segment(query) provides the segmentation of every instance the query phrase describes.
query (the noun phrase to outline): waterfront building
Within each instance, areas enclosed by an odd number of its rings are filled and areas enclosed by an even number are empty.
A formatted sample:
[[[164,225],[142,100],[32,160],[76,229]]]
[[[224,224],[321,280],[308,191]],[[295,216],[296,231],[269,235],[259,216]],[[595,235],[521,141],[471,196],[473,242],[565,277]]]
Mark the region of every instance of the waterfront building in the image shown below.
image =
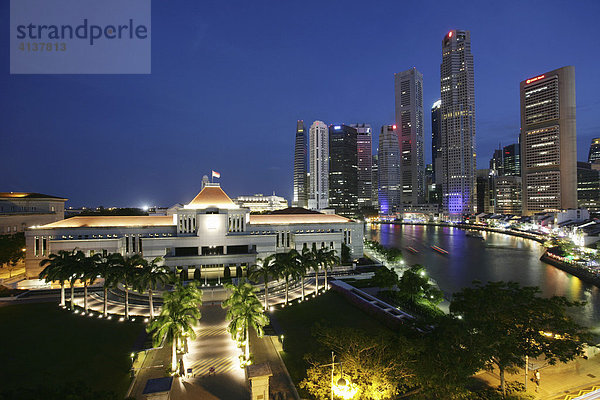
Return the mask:
[[[423,99],[423,75],[415,68],[394,74],[395,92],[395,114],[401,161],[401,187],[402,193],[401,198],[402,202],[415,205],[423,203],[425,199],[425,175],[424,152]]]
[[[587,209],[592,212],[600,212],[600,171],[592,168],[592,164],[583,162],[577,162],[577,187],[578,207]]]
[[[325,123],[321,121],[315,121],[311,126],[309,133],[309,160],[310,168],[309,191],[308,208],[314,210],[328,209],[329,204],[329,144],[328,129]]]
[[[577,208],[576,137],[575,84],[575,70],[573,66],[567,66],[535,76],[520,82],[521,132],[521,151],[523,187],[523,215],[530,215],[540,212]]]
[[[252,196],[239,196],[233,200],[235,204],[239,205],[242,208],[246,208],[250,210],[250,212],[254,212],[258,213],[279,210],[288,208],[288,202],[284,197],[276,196],[273,192],[273,195],[265,196],[262,194],[256,194]]]
[[[30,226],[42,225],[64,219],[64,205],[67,199],[59,197],[44,194],[27,192],[0,192],[0,235],[7,234],[14,234],[18,232],[23,232]]]
[[[294,207],[302,207],[306,208],[308,205],[308,182],[307,178],[308,166],[308,157],[307,138],[305,126],[303,120],[298,120],[297,125],[295,139],[294,164],[293,189],[293,198],[292,203]]]
[[[398,140],[398,136],[396,131],[397,125],[386,125],[381,127],[381,132],[379,136],[378,161],[378,197],[379,211],[381,215],[390,215],[397,211],[401,203],[400,158]]]
[[[358,208],[371,207],[372,205],[373,176],[372,171],[372,136],[371,125],[362,123],[364,124],[351,124],[350,126],[357,130],[357,146],[358,168],[357,172],[358,197]]]
[[[492,191],[491,184],[493,179],[490,175],[490,169],[478,169],[476,172],[476,199],[477,199],[475,212],[479,214],[482,213],[493,213],[494,211]]]
[[[591,143],[589,151],[588,160],[589,163],[600,163],[600,138],[594,138]]]
[[[442,166],[442,149],[441,126],[441,99],[439,99],[433,103],[431,110],[432,138],[432,153],[433,183],[437,183],[441,185],[443,179]]]
[[[351,215],[355,214],[358,208],[358,167],[357,144],[357,130],[350,126],[342,124],[338,125],[330,125],[329,130],[329,207],[334,209],[337,214],[344,215]]]
[[[249,209],[240,207],[232,201],[217,183],[208,183],[188,204],[170,208],[167,216],[79,216],[28,229],[26,233],[26,268],[28,277],[36,277],[41,270],[40,261],[59,250],[80,250],[87,255],[117,253],[127,256],[138,254],[149,260],[159,257],[163,259],[162,263],[171,269],[182,268],[191,277],[198,268],[202,277],[215,278],[224,276],[226,268],[246,267],[274,253],[286,252],[293,248],[301,252],[303,248],[334,248],[339,256],[343,245],[349,246],[352,259],[362,257],[363,235],[363,225],[345,217],[297,208],[274,211],[270,214],[260,215],[251,214]]]
[[[494,212],[498,214],[504,214],[521,215],[522,211],[522,203],[521,198],[522,186],[521,177],[504,175],[505,176],[500,176],[494,177]]]
[[[511,144],[503,147],[503,174],[506,176],[521,176],[520,146],[520,143]]]
[[[474,212],[475,200],[476,163],[475,146],[475,101],[473,56],[471,52],[471,45],[470,32],[462,30],[453,30],[444,36],[442,41],[441,86],[441,122],[443,179],[442,184],[444,212],[451,214],[461,214]]]
[[[378,155],[379,154],[374,154],[372,158],[372,189],[371,202],[373,206],[376,210],[379,210],[379,198],[378,194],[379,188],[379,181]],[[378,153],[378,148],[376,152]]]

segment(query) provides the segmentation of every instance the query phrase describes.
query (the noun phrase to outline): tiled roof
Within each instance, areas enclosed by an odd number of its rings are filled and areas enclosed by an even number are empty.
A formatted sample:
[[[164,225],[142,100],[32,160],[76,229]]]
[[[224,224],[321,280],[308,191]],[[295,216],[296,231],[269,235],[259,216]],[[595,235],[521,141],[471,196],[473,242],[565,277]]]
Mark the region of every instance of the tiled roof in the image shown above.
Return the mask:
[[[212,207],[226,209],[239,208],[219,186],[205,186],[201,191],[185,208],[200,209]]]
[[[320,213],[316,214],[284,214],[250,215],[250,224],[256,225],[265,224],[271,225],[272,224],[301,224],[324,223],[342,223],[353,222],[349,219],[338,215],[330,214],[323,214]]]
[[[0,198],[13,199],[49,199],[62,200],[66,201],[67,199],[65,198],[54,196],[37,193],[29,192],[0,192]]]
[[[66,219],[41,226],[40,229],[69,228],[94,227],[131,227],[154,226],[174,226],[173,216],[78,216]]]

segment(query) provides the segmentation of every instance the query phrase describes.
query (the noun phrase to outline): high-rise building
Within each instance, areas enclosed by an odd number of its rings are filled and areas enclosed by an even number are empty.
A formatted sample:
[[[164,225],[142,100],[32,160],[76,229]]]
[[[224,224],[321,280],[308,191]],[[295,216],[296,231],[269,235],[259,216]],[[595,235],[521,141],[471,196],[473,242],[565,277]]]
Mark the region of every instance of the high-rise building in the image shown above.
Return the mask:
[[[308,189],[307,174],[308,160],[307,137],[304,122],[300,119],[297,123],[297,126],[295,140],[293,193],[293,201],[292,203],[294,207],[302,207],[306,208],[308,204]]]
[[[386,125],[381,127],[381,132],[379,136],[378,161],[378,192],[379,212],[383,215],[390,215],[399,209],[401,202],[400,155],[396,125]]]
[[[504,146],[503,151],[503,172],[505,176],[521,176],[521,171],[520,148],[520,144],[517,143]]]
[[[594,212],[600,211],[600,171],[593,169],[590,163],[578,162],[577,165],[577,186],[578,208],[584,208]]]
[[[378,170],[379,172],[378,163],[378,154],[374,154],[372,158],[372,188],[371,203],[374,208],[379,209],[379,198],[378,193],[379,185],[379,181]],[[378,153],[378,148],[377,151]]]
[[[395,116],[401,154],[401,174],[402,202],[415,205],[423,203],[425,198],[425,183],[423,105],[423,75],[413,67],[412,69],[395,74],[394,78],[395,84]]]
[[[337,214],[346,215],[354,214],[358,208],[358,169],[357,165],[358,161],[357,150],[357,131],[355,128],[341,124],[341,125],[329,125],[329,207],[334,208]]]
[[[309,161],[310,167],[309,194],[308,205],[310,209],[319,210],[328,208],[329,184],[329,140],[328,129],[325,123],[321,121],[315,121],[311,126],[309,133]]]
[[[442,152],[441,127],[441,117],[440,113],[441,109],[441,99],[433,103],[431,110],[432,138],[432,153],[433,183],[441,184],[443,178],[442,169]]]
[[[531,215],[538,212],[553,211],[577,207],[576,140],[575,83],[575,70],[573,66],[567,66],[528,79],[520,82],[521,136],[521,153],[523,188],[523,215]]]
[[[591,163],[596,162],[600,162],[600,138],[594,138],[591,143],[588,158],[588,162]]]
[[[351,124],[350,126],[357,130],[357,145],[358,167],[358,204],[359,208],[372,206],[372,189],[373,185],[372,172],[372,135],[371,126],[368,124]]]
[[[494,177],[494,194],[495,198],[494,203],[494,212],[498,214],[504,214],[521,215],[522,209],[521,194],[522,190],[521,183],[521,176],[504,176],[500,176]]]
[[[504,171],[503,164],[504,164],[503,157],[503,150],[504,149],[500,148],[499,149],[495,149],[492,157],[490,160],[489,166],[490,170],[491,173],[496,176],[500,176],[504,175]]]
[[[475,205],[476,156],[475,151],[475,113],[473,57],[471,53],[470,31],[452,30],[442,39],[441,88],[441,122],[443,179],[442,183],[444,212],[451,214],[471,213]]]
[[[476,184],[475,188],[476,192],[476,200],[477,200],[474,211],[477,213],[493,213],[494,211],[492,191],[491,184],[493,181],[493,176],[490,176],[490,169],[478,169],[476,172]]]

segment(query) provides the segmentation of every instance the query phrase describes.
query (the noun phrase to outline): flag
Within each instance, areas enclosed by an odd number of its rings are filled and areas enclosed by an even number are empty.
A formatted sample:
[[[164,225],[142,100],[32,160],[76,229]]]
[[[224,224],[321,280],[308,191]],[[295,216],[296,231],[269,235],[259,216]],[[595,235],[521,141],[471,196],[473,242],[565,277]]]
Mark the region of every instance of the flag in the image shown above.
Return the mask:
[[[220,173],[213,170],[211,170],[212,174],[211,176],[214,178],[214,177],[219,178],[220,178]]]

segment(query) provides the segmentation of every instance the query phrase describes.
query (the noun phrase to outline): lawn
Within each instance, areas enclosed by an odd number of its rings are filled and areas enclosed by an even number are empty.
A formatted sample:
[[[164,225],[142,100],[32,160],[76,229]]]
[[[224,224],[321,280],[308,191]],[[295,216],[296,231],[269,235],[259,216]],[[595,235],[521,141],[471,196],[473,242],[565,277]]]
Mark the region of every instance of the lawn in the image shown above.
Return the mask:
[[[308,301],[276,311],[274,315],[284,332],[284,350],[282,357],[291,376],[296,386],[304,378],[307,366],[302,358],[306,353],[316,352],[319,348],[319,343],[311,336],[313,326],[317,323],[334,327],[350,327],[365,330],[375,335],[379,332],[390,330],[371,316],[349,304],[342,296],[330,290],[329,292]]]
[[[89,390],[114,393],[115,398],[124,399],[129,383],[130,357],[132,345],[143,329],[142,324],[121,323],[76,315],[61,309],[54,303],[39,303],[33,304],[12,305],[0,307],[0,371],[2,382],[0,389],[0,398],[8,398],[9,393],[20,393],[23,388],[43,393],[45,398],[53,398],[50,392],[67,388],[79,387],[89,392],[84,396],[90,396]],[[113,396],[101,396],[97,393],[96,397],[109,398]],[[33,396],[24,394],[18,398]]]

